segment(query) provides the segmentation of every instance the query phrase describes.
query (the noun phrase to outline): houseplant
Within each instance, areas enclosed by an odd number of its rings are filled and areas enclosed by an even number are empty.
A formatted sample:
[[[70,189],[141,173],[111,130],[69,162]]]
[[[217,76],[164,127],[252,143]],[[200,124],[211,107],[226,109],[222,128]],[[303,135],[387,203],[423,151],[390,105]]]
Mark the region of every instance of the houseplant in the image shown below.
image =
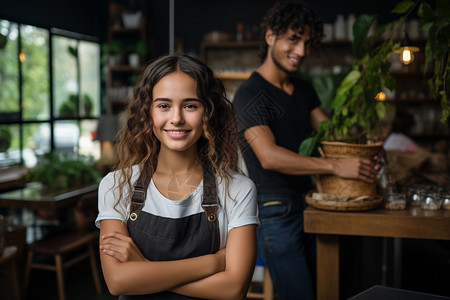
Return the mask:
[[[448,115],[448,71],[448,60],[449,10],[447,1],[437,0],[434,11],[427,2],[404,0],[396,5],[392,12],[400,15],[398,19],[379,28],[373,34],[369,35],[369,30],[376,20],[376,16],[362,15],[353,24],[353,45],[354,58],[352,69],[343,80],[337,90],[332,106],[333,107],[331,120],[322,123],[316,135],[304,141],[300,147],[299,152],[304,155],[312,155],[317,149],[322,150],[322,156],[333,158],[359,155],[360,150],[364,150],[366,157],[370,158],[382,148],[382,142],[376,139],[367,139],[374,129],[378,121],[382,119],[389,108],[387,102],[377,101],[377,95],[384,87],[390,90],[395,89],[395,81],[390,72],[390,63],[389,58],[392,52],[400,48],[400,42],[395,40],[398,31],[412,12],[417,8],[423,27],[434,31],[428,39],[425,52],[428,63],[435,61],[434,77],[430,82],[430,87],[436,90],[432,93],[441,97],[443,112],[443,121]],[[376,184],[369,185],[357,180],[347,180],[331,175],[320,175],[317,184],[319,191],[345,196],[375,195]],[[329,152],[330,148],[335,148],[339,146],[345,149],[335,154]],[[353,184],[362,186],[354,189]],[[331,187],[328,186],[328,181],[332,181]]]
[[[73,158],[64,157],[50,152],[43,155],[36,166],[29,170],[27,177],[27,181],[32,182],[40,182],[47,190],[51,192],[63,189],[78,187],[85,185],[94,184],[98,183],[100,176],[95,167],[95,163],[92,158],[79,155]]]
[[[130,45],[128,48],[129,56],[128,54],[129,64],[132,66],[136,67],[140,65],[145,59],[147,52],[147,47],[145,43],[140,40],[135,43]]]

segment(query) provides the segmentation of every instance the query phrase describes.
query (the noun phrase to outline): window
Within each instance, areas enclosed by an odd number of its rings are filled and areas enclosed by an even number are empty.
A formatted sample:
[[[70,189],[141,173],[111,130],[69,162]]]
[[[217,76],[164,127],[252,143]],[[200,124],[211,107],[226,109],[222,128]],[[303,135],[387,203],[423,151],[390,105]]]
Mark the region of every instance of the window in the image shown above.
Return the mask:
[[[7,20],[0,20],[0,167],[15,164],[23,164],[28,167],[34,166],[39,156],[52,150],[69,154],[79,153],[100,158],[100,144],[93,141],[100,112],[100,80],[100,44],[91,38],[55,29],[50,30],[33,26],[11,22]]]

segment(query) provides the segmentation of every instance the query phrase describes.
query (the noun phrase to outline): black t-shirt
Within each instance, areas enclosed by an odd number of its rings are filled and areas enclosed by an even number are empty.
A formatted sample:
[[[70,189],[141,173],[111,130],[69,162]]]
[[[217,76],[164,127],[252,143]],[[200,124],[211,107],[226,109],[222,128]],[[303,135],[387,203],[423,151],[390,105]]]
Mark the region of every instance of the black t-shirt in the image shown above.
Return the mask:
[[[259,73],[253,72],[250,78],[241,85],[235,94],[233,102],[237,113],[241,135],[247,129],[254,126],[263,125],[269,126],[275,137],[277,145],[298,153],[300,144],[307,136],[307,132],[310,127],[310,112],[320,105],[320,101],[314,89],[307,81],[294,77],[290,77],[294,87],[293,95],[289,94],[265,80]],[[241,147],[250,178],[255,182],[259,193],[281,193],[286,194],[303,193],[312,188],[310,176],[303,176],[289,175],[264,169],[246,140]]]

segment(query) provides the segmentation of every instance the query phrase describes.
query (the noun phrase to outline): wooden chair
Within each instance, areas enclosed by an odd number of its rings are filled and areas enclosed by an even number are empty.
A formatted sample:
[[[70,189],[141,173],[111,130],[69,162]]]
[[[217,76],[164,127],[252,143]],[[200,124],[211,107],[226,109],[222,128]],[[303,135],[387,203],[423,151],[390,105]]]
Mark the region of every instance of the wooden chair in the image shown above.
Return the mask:
[[[265,265],[258,252],[256,264],[255,272],[246,297],[248,299],[254,299],[273,300],[275,296],[274,291],[273,283],[270,276],[268,268]],[[257,271],[262,269],[262,275],[262,279],[257,277]]]
[[[5,269],[5,275],[10,278],[10,283],[13,289],[13,294],[15,299],[20,300],[21,298],[20,294],[19,281],[17,272],[15,259],[17,252],[18,248],[15,246],[6,246],[0,254],[0,266],[4,266],[9,269]],[[2,278],[4,276],[0,276]]]
[[[29,246],[27,264],[25,274],[25,292],[28,285],[31,269],[40,269],[53,271],[57,273],[58,294],[60,300],[65,300],[64,270],[68,267],[73,265],[85,259],[90,258],[92,273],[97,293],[101,295],[102,291],[97,260],[97,248],[99,236],[99,231],[95,228],[94,221],[97,214],[97,191],[82,195],[77,201],[74,210],[74,217],[76,225],[76,230],[70,231],[65,231],[45,238]],[[37,256],[48,256],[53,257],[53,263],[42,262],[42,258],[39,262],[33,260]]]

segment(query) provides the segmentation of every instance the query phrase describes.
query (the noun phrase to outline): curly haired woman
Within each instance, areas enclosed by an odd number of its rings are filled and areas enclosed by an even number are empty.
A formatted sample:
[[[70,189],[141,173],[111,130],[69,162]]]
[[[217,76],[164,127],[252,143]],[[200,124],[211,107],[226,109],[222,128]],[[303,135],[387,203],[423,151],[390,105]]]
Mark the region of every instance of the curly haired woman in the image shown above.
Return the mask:
[[[99,186],[99,213],[96,223],[100,230],[100,254],[103,272],[109,291],[121,299],[241,299],[245,297],[253,273],[256,256],[256,228],[258,223],[255,186],[251,180],[238,172],[237,129],[233,107],[226,98],[223,84],[204,63],[186,55],[168,55],[157,59],[147,66],[133,92],[133,97],[127,110],[128,119],[122,130],[118,148],[119,155],[116,170],[106,175]]]

